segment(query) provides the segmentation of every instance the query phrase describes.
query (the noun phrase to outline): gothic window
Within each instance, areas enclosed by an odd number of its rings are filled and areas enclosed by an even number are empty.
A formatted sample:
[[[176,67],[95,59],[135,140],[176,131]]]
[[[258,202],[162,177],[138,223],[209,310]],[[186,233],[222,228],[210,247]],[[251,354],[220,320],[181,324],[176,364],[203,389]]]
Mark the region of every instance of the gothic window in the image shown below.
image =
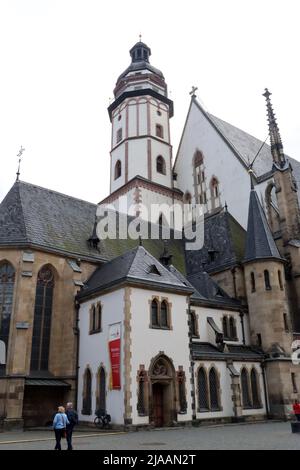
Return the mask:
[[[143,416],[147,415],[146,403],[147,385],[147,374],[145,370],[140,370],[138,374],[138,389],[137,406],[138,416]]]
[[[118,159],[115,165],[114,178],[115,180],[119,178],[120,176],[121,178],[122,171],[122,167],[120,159],[119,161]]]
[[[219,386],[217,374],[215,368],[212,368],[209,373],[209,379],[210,399],[210,407],[211,411],[216,411],[220,409],[219,398]]]
[[[236,326],[235,321],[235,319],[231,316],[229,320],[229,336],[231,340],[236,340],[237,336]]]
[[[89,368],[87,368],[84,375],[83,394],[83,399],[82,414],[87,415],[91,415],[92,409],[92,379],[91,372]]]
[[[116,141],[117,143],[121,142],[122,138],[122,128],[119,128],[117,131]]]
[[[251,383],[252,397],[252,404],[254,408],[260,408],[261,406],[260,400],[259,395],[260,397],[259,391],[259,387],[257,373],[255,369],[256,368],[252,368],[250,376]]]
[[[194,154],[193,161],[194,184],[195,192],[195,199],[196,203],[204,204],[204,206],[207,202],[206,187],[206,183],[204,167],[204,160],[202,152],[197,149]]]
[[[6,351],[7,351],[8,347],[9,332],[10,326],[10,321],[12,312],[13,302],[13,295],[15,276],[15,272],[13,267],[9,263],[5,262],[0,267],[0,340],[4,342]],[[5,369],[5,365],[1,366],[0,364],[0,370],[1,368]]]
[[[162,139],[164,138],[163,126],[159,124],[156,124],[156,136]]]
[[[96,326],[97,330],[100,331],[101,331],[102,325],[102,307],[100,303],[98,303],[96,311],[97,311]]]
[[[241,379],[242,397],[243,407],[244,409],[251,408],[251,403],[249,389],[249,379],[247,370],[244,368],[243,367],[241,374]]]
[[[40,269],[37,280],[35,300],[32,344],[31,359],[31,371],[42,370],[48,370],[49,350],[50,345],[51,323],[54,285],[54,275],[52,269],[48,264]]]
[[[201,367],[198,372],[198,395],[199,411],[208,411],[209,409],[208,391],[207,380],[207,375],[205,369]]]
[[[265,286],[266,290],[271,290],[270,277],[269,271],[268,270],[264,270],[264,274]]]
[[[168,306],[166,301],[164,301],[161,303],[160,316],[160,321],[161,327],[168,327]]]
[[[216,177],[213,177],[211,180],[210,184],[211,200],[211,208],[214,209],[220,206],[220,200],[219,187],[219,183]]]
[[[222,322],[224,338],[228,338],[229,334],[228,329],[228,320],[227,316],[223,316]]]
[[[166,166],[164,158],[160,155],[159,155],[156,160],[156,169],[158,173],[166,175]]]
[[[159,326],[158,311],[158,301],[155,299],[153,299],[151,305],[151,325],[154,326]]]
[[[293,393],[298,393],[298,390],[296,380],[296,375],[295,373],[291,373],[291,379],[292,383]]]
[[[105,371],[103,367],[100,367],[98,374],[98,391],[97,410],[99,409],[105,411],[106,411],[106,378]]]
[[[283,314],[284,328],[286,332],[289,332],[289,326],[288,317],[286,313]]]
[[[280,222],[278,204],[276,190],[275,185],[273,182],[269,183],[266,189],[266,204],[268,217],[268,221],[271,229],[273,233],[279,231],[280,227]]]
[[[252,293],[256,291],[256,287],[255,276],[254,272],[251,272],[251,291]]]
[[[191,325],[191,333],[193,337],[198,337],[198,333],[197,322],[196,313],[192,311],[190,315]]]
[[[282,277],[282,273],[279,269],[278,271],[278,278],[280,289],[283,290],[283,284]]]
[[[192,199],[192,198],[191,194],[187,191],[184,195],[183,199],[185,204],[187,204],[191,205]]]
[[[187,409],[186,393],[185,386],[185,374],[183,370],[179,370],[178,374],[177,375],[178,381],[179,401],[179,408],[180,408],[179,412],[182,413],[186,413]]]

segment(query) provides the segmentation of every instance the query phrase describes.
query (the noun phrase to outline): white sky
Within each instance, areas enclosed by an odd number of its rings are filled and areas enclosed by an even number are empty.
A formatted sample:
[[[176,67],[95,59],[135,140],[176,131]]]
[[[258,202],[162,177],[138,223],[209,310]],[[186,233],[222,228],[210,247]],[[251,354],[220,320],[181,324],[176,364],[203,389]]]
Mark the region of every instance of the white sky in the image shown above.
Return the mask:
[[[264,140],[267,135],[265,103],[262,93],[266,86],[270,89],[286,153],[300,160],[300,130],[299,113],[300,105],[299,28],[300,0],[193,0],[182,1],[156,0],[145,2],[137,0],[0,0],[0,169],[0,201],[14,183],[18,160],[16,156],[21,145],[26,148],[21,170],[21,179],[93,202],[100,202],[109,192],[110,124],[107,109],[117,77],[130,63],[129,50],[138,39],[139,32],[152,51],[150,62],[164,73],[176,113],[170,122],[175,156],[190,100],[189,93],[193,84],[198,87],[198,97],[207,110],[221,118]]]

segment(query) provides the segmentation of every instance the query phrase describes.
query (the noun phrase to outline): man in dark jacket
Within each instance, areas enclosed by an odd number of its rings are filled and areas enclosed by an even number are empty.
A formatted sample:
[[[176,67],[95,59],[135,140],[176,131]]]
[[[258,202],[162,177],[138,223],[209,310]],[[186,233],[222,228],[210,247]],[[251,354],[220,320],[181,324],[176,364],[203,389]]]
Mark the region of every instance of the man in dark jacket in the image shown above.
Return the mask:
[[[66,413],[69,423],[66,428],[66,436],[68,448],[68,450],[72,450],[73,449],[72,444],[72,435],[74,427],[74,426],[78,424],[78,416],[76,412],[73,408],[73,405],[70,401],[66,406]]]

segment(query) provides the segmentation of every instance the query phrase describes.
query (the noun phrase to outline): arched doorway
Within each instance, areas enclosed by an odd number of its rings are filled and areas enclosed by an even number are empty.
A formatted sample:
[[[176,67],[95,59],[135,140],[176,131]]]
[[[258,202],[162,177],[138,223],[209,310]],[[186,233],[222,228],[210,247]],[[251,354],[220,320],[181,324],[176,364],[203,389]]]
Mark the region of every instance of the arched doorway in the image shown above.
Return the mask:
[[[170,360],[165,355],[161,355],[154,359],[150,368],[150,423],[157,427],[170,426],[177,419],[176,404],[175,370]]]

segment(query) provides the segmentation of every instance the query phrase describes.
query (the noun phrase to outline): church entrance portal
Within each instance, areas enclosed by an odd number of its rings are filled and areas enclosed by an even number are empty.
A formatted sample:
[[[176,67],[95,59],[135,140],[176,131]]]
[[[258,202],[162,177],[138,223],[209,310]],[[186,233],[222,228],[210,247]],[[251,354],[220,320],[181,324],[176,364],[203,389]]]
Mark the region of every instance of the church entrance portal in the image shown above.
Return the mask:
[[[152,366],[150,375],[151,385],[151,400],[152,404],[151,409],[151,415],[150,420],[155,427],[171,426],[174,420],[176,420],[177,416],[175,404],[175,372],[171,363],[166,357],[160,357],[154,361]]]

